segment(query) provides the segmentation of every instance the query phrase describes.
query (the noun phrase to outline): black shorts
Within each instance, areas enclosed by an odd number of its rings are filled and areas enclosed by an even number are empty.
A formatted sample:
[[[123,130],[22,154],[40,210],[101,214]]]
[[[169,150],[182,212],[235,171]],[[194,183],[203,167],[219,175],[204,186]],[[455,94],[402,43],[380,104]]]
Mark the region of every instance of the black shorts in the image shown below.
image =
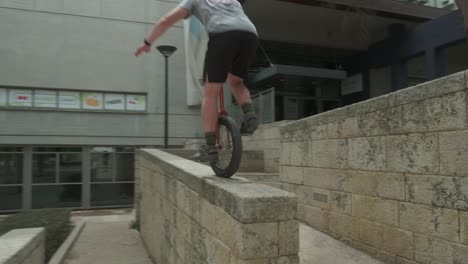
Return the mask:
[[[243,79],[247,79],[248,69],[251,61],[255,56],[258,43],[258,38],[254,33],[243,31],[230,31],[221,33],[210,34],[205,60],[204,69],[204,80],[214,83],[223,83],[226,81],[228,73],[232,74]]]

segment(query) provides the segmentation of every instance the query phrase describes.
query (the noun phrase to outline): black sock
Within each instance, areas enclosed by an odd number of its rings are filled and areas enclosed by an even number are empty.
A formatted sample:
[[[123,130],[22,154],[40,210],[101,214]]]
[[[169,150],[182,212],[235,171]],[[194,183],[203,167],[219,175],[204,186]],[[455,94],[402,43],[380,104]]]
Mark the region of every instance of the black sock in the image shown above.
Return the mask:
[[[206,144],[209,145],[213,146],[216,145],[216,132],[206,132],[205,134]]]
[[[253,107],[251,102],[247,102],[243,104],[242,103],[241,107],[243,111],[244,115],[246,113],[253,112]]]

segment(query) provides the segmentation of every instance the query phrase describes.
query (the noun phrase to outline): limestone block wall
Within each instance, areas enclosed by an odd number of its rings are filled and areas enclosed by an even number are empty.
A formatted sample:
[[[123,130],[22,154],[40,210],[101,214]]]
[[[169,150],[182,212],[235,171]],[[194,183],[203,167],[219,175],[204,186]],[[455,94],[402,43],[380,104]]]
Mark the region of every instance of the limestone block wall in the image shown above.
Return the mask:
[[[9,232],[0,237],[0,264],[45,264],[45,228],[29,228],[27,229],[16,229]]]
[[[296,219],[297,207],[297,197],[291,193],[264,185],[253,183],[242,178],[234,177],[230,179],[215,177],[210,167],[157,150],[148,149],[138,151],[136,155],[136,209],[140,224],[140,233],[150,255],[156,264],[178,264],[189,263],[211,264],[215,263],[232,264],[298,264],[299,237],[298,223]]]
[[[284,125],[280,129],[281,134],[280,177],[283,188],[299,195],[298,219],[310,225],[333,235],[360,249],[369,253],[388,263],[423,264],[455,264],[468,263],[468,163],[467,74],[462,72],[447,77],[370,100]]]
[[[291,121],[281,121],[272,123],[260,125],[258,129],[251,135],[247,136],[243,136],[243,149],[248,150],[263,151],[264,167],[264,172],[274,173],[275,172],[279,172],[279,158],[281,137],[279,131],[279,126],[287,123]]]

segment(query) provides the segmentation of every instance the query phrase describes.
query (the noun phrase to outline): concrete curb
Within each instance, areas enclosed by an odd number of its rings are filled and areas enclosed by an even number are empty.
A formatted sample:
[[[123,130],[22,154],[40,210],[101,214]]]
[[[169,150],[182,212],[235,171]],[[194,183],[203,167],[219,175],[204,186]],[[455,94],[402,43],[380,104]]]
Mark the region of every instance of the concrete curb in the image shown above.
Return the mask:
[[[79,236],[84,227],[86,223],[82,220],[77,222],[73,230],[62,244],[57,250],[53,256],[48,263],[49,264],[61,264]]]

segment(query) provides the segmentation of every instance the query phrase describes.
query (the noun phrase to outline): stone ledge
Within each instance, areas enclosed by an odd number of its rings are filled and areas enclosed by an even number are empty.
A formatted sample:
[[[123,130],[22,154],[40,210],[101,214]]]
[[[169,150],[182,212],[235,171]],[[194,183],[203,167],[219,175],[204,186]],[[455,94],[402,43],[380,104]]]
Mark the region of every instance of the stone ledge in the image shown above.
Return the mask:
[[[29,228],[25,229],[16,229],[9,232],[0,237],[0,264],[19,264],[25,262],[35,250],[42,245],[43,247],[45,244],[45,228]],[[44,259],[40,260],[34,260],[33,263],[44,263]]]
[[[224,210],[234,218],[242,223],[257,223],[277,221],[285,221],[295,219],[297,210],[297,197],[293,194],[268,186],[254,183],[242,178],[234,176],[230,179],[216,177],[210,167],[188,160],[154,149],[137,150],[137,156],[141,156],[151,162],[157,163],[157,166],[151,166],[152,169],[168,177],[172,177],[182,182],[201,196]]]
[[[370,113],[407,104],[426,100],[440,96],[454,93],[468,89],[468,84],[465,76],[468,72],[463,71],[449,76],[408,88],[386,95],[377,97],[322,113],[303,119],[280,125],[279,129],[283,140],[288,137],[293,139],[287,141],[302,141],[301,138],[294,140],[294,132],[301,130],[310,130],[314,127],[321,125],[343,120],[349,117],[359,116]]]

